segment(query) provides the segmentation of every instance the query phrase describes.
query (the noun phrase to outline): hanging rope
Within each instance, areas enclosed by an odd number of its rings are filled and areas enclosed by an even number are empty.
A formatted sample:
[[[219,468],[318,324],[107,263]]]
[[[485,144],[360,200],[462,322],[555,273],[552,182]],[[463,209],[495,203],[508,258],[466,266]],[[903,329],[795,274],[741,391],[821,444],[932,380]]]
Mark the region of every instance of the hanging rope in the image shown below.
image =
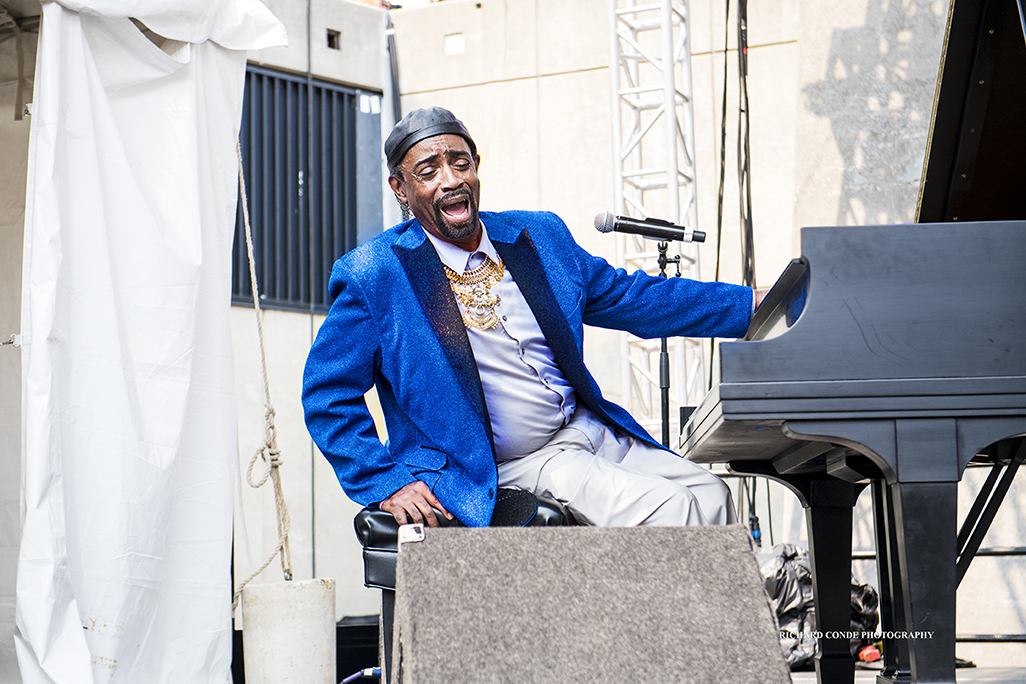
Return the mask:
[[[290,518],[283,494],[279,470],[281,464],[280,453],[276,441],[275,412],[270,397],[266,358],[262,327],[262,320],[255,266],[252,237],[248,211],[248,203],[242,165],[241,146],[237,142],[237,152],[239,163],[239,183],[252,291],[259,343],[263,377],[265,417],[265,434],[263,442],[251,459],[247,472],[247,481],[251,487],[258,488],[271,479],[274,492],[277,516],[278,543],[261,566],[237,586],[233,596],[233,611],[237,607],[243,588],[270,565],[276,555],[280,554],[284,579],[289,582],[293,577],[288,538]],[[258,460],[262,460],[266,466],[263,476],[254,483],[253,472]]]

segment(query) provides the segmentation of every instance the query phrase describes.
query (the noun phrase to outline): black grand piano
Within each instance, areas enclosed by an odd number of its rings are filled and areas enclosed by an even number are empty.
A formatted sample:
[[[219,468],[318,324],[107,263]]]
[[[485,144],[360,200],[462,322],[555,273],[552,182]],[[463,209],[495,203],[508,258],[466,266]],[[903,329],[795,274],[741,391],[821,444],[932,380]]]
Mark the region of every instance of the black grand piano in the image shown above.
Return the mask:
[[[815,661],[820,683],[853,682],[855,670],[847,636],[829,633],[850,631],[851,510],[860,491],[872,487],[881,596],[881,630],[898,636],[884,639],[885,668],[877,682],[955,682],[955,591],[1020,463],[1026,460],[1026,166],[1026,29],[1019,0],[957,0],[952,6],[916,225],[803,227],[800,258],[790,264],[758,310],[746,340],[721,344],[720,379],[683,427],[680,452],[698,463],[728,463],[733,471],[775,478],[797,493],[806,509],[821,652]],[[959,531],[956,513],[957,483],[972,460],[992,463],[991,476]]]

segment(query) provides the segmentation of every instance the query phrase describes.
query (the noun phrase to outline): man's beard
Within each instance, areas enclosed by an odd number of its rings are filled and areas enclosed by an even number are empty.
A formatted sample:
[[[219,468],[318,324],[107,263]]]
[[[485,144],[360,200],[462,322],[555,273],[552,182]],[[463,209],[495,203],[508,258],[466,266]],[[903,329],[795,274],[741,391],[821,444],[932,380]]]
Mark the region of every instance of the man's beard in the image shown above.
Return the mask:
[[[477,227],[479,218],[477,205],[473,194],[468,190],[457,190],[444,195],[433,203],[435,224],[442,236],[449,240],[457,241],[465,239],[473,235]],[[469,215],[467,220],[457,223],[451,222],[441,209],[442,205],[460,196],[465,196],[468,205]]]

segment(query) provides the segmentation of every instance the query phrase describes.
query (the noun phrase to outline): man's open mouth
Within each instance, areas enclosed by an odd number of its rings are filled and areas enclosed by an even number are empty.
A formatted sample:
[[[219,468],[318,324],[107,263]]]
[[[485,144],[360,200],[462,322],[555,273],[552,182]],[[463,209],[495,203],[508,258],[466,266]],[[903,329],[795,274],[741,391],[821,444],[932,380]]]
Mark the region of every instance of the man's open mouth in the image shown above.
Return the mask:
[[[438,209],[448,221],[454,224],[458,224],[463,223],[471,219],[470,195],[467,193],[460,193],[453,197],[442,198],[438,204]]]

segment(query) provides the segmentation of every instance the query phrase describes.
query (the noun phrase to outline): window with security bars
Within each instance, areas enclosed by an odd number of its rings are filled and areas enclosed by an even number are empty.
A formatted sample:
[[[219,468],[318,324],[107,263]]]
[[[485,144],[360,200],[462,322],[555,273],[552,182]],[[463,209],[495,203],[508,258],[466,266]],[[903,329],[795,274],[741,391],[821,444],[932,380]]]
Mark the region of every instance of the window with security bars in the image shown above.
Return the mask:
[[[248,65],[240,139],[254,247],[254,257],[262,307],[324,314],[331,305],[327,298],[327,281],[334,261],[357,245],[358,238],[381,231],[380,114],[367,105],[370,97],[377,106],[377,95],[338,85]],[[237,213],[233,258],[232,299],[236,305],[253,305],[242,211]]]

